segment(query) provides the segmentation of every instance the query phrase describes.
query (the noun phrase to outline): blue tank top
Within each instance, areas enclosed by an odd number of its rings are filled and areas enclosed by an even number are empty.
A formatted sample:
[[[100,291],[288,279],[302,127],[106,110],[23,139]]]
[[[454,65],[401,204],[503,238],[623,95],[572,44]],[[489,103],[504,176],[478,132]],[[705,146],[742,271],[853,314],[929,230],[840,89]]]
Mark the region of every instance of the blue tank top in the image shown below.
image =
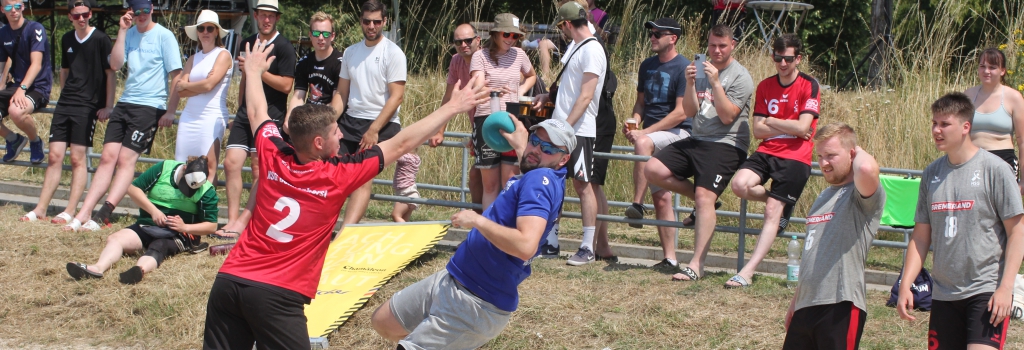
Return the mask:
[[[1013,132],[1013,121],[1011,116],[1004,107],[1003,102],[1003,95],[1001,95],[1000,106],[997,110],[986,113],[982,113],[975,110],[974,119],[971,130],[972,133],[982,131],[998,135],[1011,135]],[[975,100],[978,98],[976,94]]]

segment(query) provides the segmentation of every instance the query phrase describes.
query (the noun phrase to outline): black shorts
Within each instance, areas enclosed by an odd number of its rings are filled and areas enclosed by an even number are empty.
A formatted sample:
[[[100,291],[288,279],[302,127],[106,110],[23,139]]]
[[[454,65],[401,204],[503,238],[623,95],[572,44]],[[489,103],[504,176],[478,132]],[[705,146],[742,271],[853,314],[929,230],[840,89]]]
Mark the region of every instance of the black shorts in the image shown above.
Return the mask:
[[[862,335],[866,317],[866,312],[856,307],[850,300],[835,304],[819,305],[802,308],[796,311],[792,317],[782,349],[857,349]]]
[[[227,141],[226,149],[242,149],[251,153],[255,153],[254,137],[250,122],[248,118],[246,110],[244,106],[240,106],[235,118],[231,124],[230,132]],[[290,143],[290,139],[284,131],[283,124],[283,115],[275,119],[272,113],[270,117],[278,127],[281,132],[283,140]]]
[[[153,257],[159,266],[168,257],[176,255],[186,250],[190,250],[200,242],[199,237],[187,234],[178,233],[178,236],[173,238],[156,238],[145,232],[140,224],[136,223],[126,228],[134,231],[139,238],[145,251],[143,255]]]
[[[309,303],[309,299],[296,292],[255,282],[241,283],[239,277],[221,275],[217,276],[211,289],[208,301],[203,344],[203,349],[252,349],[254,343],[259,343],[261,349],[310,349],[304,306]]]
[[[742,164],[741,169],[749,169],[759,176],[761,180],[760,184],[764,185],[771,178],[772,184],[768,195],[786,204],[794,205],[802,194],[811,172],[811,166],[802,162],[778,157],[759,152],[755,152]]]
[[[14,95],[21,88],[18,86],[11,86],[3,90],[0,90],[0,120],[9,114],[8,111],[11,104],[10,101]],[[48,97],[35,90],[30,90],[25,93],[25,96],[29,99],[33,106],[32,111],[46,106],[49,102]]]
[[[340,144],[340,149],[339,154],[349,154],[358,152],[360,143],[363,135],[369,128],[373,120],[355,118],[350,116],[344,112],[341,117],[337,120],[338,125],[343,135]],[[378,143],[388,140],[398,134],[401,130],[400,124],[392,122],[388,122],[378,133]]]
[[[486,116],[473,117],[472,130],[473,149],[475,157],[474,167],[478,169],[489,169],[499,167],[502,160],[502,154],[494,150],[484,141],[482,133],[482,127],[485,120]]]
[[[1015,176],[1019,176],[1019,169],[1018,158],[1016,154],[1013,149],[1002,149],[1000,150],[993,150],[989,152],[999,157],[1011,166]]]
[[[59,107],[52,116],[49,139],[49,143],[59,142],[90,147],[93,145],[93,140],[96,122],[98,117],[96,115],[98,109],[81,109],[83,113],[71,112],[66,112]]]
[[[1006,318],[997,326],[993,326],[989,321],[992,313],[987,310],[989,301],[993,293],[982,293],[962,300],[952,301],[933,300],[929,326],[928,341],[929,349],[964,349],[970,344],[982,344],[1002,349],[1004,344],[1010,320]]]
[[[593,174],[591,183],[602,186],[604,186],[606,182],[609,159],[605,158],[601,158],[593,157]],[[610,153],[614,142],[614,135],[598,135],[595,141],[594,152],[606,153]]]
[[[735,173],[746,159],[746,152],[736,147],[727,144],[709,141],[701,141],[691,138],[687,138],[671,144],[655,154],[654,158],[660,160],[678,179],[694,178],[694,185],[710,190],[720,196],[728,185]]]
[[[108,122],[104,139],[104,143],[121,143],[123,147],[127,148],[141,154],[148,154],[153,141],[159,120],[167,111],[148,106],[119,102],[115,106]]]
[[[592,183],[594,160],[593,154],[595,146],[595,137],[590,137],[576,136],[576,146],[571,154],[569,162],[566,166],[571,173],[571,177],[582,182]]]

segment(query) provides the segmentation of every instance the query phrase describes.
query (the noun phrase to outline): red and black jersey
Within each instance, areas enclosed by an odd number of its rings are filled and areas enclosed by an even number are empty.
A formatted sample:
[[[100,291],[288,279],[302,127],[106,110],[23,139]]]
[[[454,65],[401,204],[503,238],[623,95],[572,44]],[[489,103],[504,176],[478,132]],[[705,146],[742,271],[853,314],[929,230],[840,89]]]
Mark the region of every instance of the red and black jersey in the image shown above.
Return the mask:
[[[786,120],[798,120],[800,115],[806,113],[814,116],[811,125],[812,135],[817,126],[820,104],[820,88],[816,79],[804,73],[800,72],[794,82],[787,86],[781,85],[778,74],[768,78],[760,82],[756,90],[754,116],[769,117]],[[812,141],[791,135],[780,135],[762,140],[756,151],[781,158],[796,160],[807,164],[811,164],[813,145]]]
[[[384,162],[381,150],[377,145],[365,151],[302,164],[297,161],[294,148],[282,139],[278,127],[272,122],[264,122],[255,133],[255,143],[259,160],[259,180],[256,191],[256,205],[249,223],[220,269],[222,273],[295,291],[309,298],[314,298],[330,239],[344,201],[354,190],[377,175],[383,168]]]

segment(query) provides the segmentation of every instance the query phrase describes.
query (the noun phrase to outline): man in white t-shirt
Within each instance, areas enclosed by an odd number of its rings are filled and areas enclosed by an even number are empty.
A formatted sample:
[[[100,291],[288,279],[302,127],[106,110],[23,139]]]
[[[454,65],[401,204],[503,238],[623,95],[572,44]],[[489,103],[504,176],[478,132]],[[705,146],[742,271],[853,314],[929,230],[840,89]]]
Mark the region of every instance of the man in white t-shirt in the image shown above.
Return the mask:
[[[360,21],[364,40],[348,47],[344,52],[338,85],[331,103],[336,111],[343,112],[337,123],[343,135],[340,153],[355,153],[371,148],[378,143],[390,139],[401,130],[398,114],[403,98],[406,80],[406,55],[396,44],[382,35],[387,23],[385,5],[377,0],[368,0],[362,4]],[[358,223],[365,212],[370,198],[372,181],[368,181],[350,195],[350,200],[345,210],[344,224]]]
[[[559,28],[574,40],[566,52],[563,71],[559,80],[553,118],[565,120],[575,128],[577,143],[567,166],[573,178],[573,185],[581,201],[581,211],[583,222],[583,240],[577,253],[567,261],[569,265],[578,266],[593,262],[596,256],[607,257],[611,256],[607,233],[600,234],[595,245],[595,237],[599,196],[603,198],[603,194],[596,192],[591,183],[593,167],[593,155],[596,136],[596,118],[600,96],[603,86],[607,63],[603,48],[589,28],[586,9],[577,2],[568,2],[559,7],[556,22]],[[548,93],[536,96],[534,108],[539,108],[550,100]]]

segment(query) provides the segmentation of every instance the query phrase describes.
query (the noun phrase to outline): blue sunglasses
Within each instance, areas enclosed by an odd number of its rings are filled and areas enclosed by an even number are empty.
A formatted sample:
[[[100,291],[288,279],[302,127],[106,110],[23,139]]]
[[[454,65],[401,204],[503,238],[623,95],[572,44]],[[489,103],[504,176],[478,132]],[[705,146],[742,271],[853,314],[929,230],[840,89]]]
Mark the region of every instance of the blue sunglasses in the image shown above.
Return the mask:
[[[12,5],[8,4],[3,7],[4,11],[7,12],[11,11],[12,9],[17,10],[19,11],[23,9],[23,5],[21,4],[16,4]]]
[[[529,143],[534,146],[539,146],[542,152],[549,155],[553,155],[559,153],[568,153],[566,150],[562,149],[550,142],[545,141],[541,140],[535,133],[530,135],[529,139]]]

